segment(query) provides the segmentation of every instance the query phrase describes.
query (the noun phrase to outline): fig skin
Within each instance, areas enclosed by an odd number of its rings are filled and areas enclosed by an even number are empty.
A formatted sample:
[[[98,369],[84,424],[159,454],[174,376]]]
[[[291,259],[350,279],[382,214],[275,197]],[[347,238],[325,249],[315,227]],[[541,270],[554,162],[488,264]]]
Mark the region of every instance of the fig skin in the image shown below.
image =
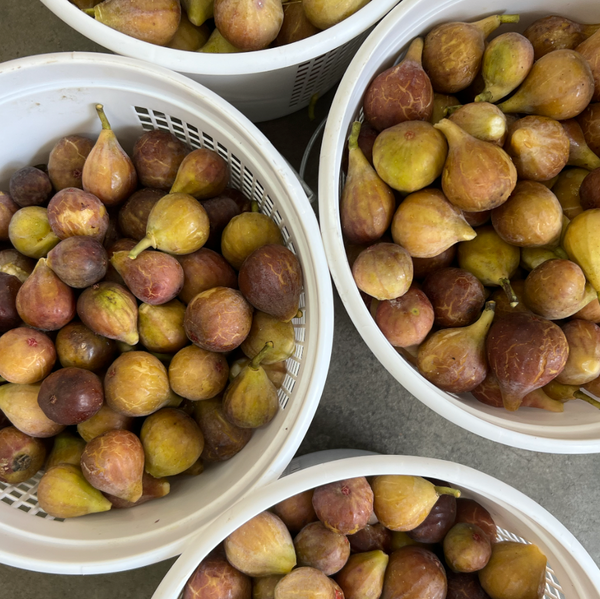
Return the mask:
[[[360,290],[379,300],[391,300],[401,297],[408,291],[413,279],[413,268],[411,256],[403,247],[394,243],[377,243],[367,248],[357,257],[352,268],[353,277]]]
[[[0,334],[8,331],[19,326],[21,320],[16,307],[16,298],[22,283],[16,276],[0,272]]]
[[[141,342],[147,350],[151,352],[171,354],[177,352],[189,343],[183,326],[185,311],[185,305],[175,299],[156,307],[149,304],[141,304],[138,309],[138,330]]]
[[[36,261],[24,255],[13,249],[7,249],[3,250],[0,250],[0,272],[17,277],[21,283],[25,282],[35,267]]]
[[[382,550],[374,550],[350,556],[346,565],[336,577],[336,581],[340,586],[346,599],[379,599],[383,588],[385,571],[389,561],[389,557]]]
[[[16,250],[27,257],[37,259],[44,257],[60,240],[53,232],[48,221],[47,209],[39,206],[31,206],[22,208],[15,213],[11,219],[9,226],[9,235],[10,241]]]
[[[189,194],[199,200],[206,199],[220,195],[227,186],[229,177],[227,167],[227,162],[215,152],[206,148],[199,148],[188,153],[180,164],[175,180],[170,190],[169,194],[178,193]]]
[[[594,299],[571,317],[585,320],[596,323],[600,323],[600,303],[598,299]]]
[[[134,239],[137,243],[146,236],[146,229],[149,216],[152,209],[160,199],[166,195],[165,191],[153,188],[144,188],[137,191],[131,195],[120,209],[118,216],[118,223],[124,237]]]
[[[456,523],[464,523],[473,524],[479,527],[488,537],[492,544],[496,542],[497,536],[497,530],[496,525],[489,511],[476,501],[472,499],[460,497],[456,501]]]
[[[407,531],[407,535],[413,540],[420,543],[441,543],[448,532],[454,525],[456,518],[457,509],[456,504],[457,499],[451,495],[444,494],[440,496],[423,522],[418,526],[410,531]]]
[[[87,442],[102,434],[111,430],[130,430],[133,426],[134,422],[134,418],[117,412],[104,403],[95,415],[77,425],[77,431],[82,438]]]
[[[70,187],[60,191],[53,196],[48,206],[48,220],[54,234],[61,240],[74,236],[89,236],[101,243],[108,229],[109,221],[109,216],[104,204],[93,194],[79,189]]]
[[[283,577],[283,575],[275,575],[273,576],[261,577],[253,579],[252,584],[252,599],[274,599],[275,588],[279,582]],[[301,5],[287,5],[286,8],[298,6],[302,9]]]
[[[204,247],[196,252],[182,256],[176,257],[184,270],[184,284],[178,296],[180,300],[186,304],[190,303],[195,296],[203,292],[216,287],[228,287],[232,289],[238,289],[237,274],[229,263],[219,253]]]
[[[383,591],[380,599],[392,599],[396,597],[402,597],[408,599],[418,599],[423,596],[432,599],[445,599],[447,590],[447,581],[444,569],[438,558],[431,551],[415,545],[409,545],[394,551],[390,556],[388,565],[385,574]]]
[[[52,184],[47,174],[38,168],[31,166],[26,166],[16,171],[11,177],[9,183],[9,194],[15,203],[21,207],[38,206],[45,205],[52,196],[53,189]]]
[[[449,569],[446,571],[448,587],[446,599],[490,599],[489,595],[483,591],[478,578],[477,573],[456,573]]]
[[[291,599],[300,595],[311,597],[318,599],[335,599],[344,594],[340,591],[336,591],[337,584],[319,570],[309,567],[300,567],[284,577],[275,588],[274,599]]]
[[[9,241],[9,226],[12,216],[19,210],[19,206],[12,199],[7,193],[0,191],[0,241]]]
[[[424,258],[412,257],[413,265],[413,279],[423,279],[430,274],[437,271],[452,265],[456,256],[456,245],[453,245],[439,254],[428,258]],[[470,226],[477,226],[468,222],[468,213],[462,213]]]
[[[600,376],[600,327],[593,323],[584,320],[574,319],[564,324],[561,328],[569,345],[569,353],[565,367],[555,380],[559,383],[580,386],[590,382]]]
[[[88,419],[99,411],[104,401],[104,394],[102,384],[97,375],[85,369],[70,367],[61,369],[51,374],[42,382],[38,396],[38,404],[46,416],[58,424],[69,425],[75,425]]]
[[[479,140],[489,142],[499,146],[503,147],[507,135],[508,127],[506,117],[496,106],[487,102],[473,102],[462,106],[457,110],[448,115],[449,120],[457,124],[468,133]]]
[[[348,535],[348,539],[350,543],[352,554],[361,553],[379,550],[387,554],[391,552],[392,548],[392,532],[387,529],[384,525],[378,522],[375,524],[367,524],[363,529],[352,535]]]
[[[168,192],[175,180],[180,164],[189,152],[188,147],[171,132],[160,130],[155,130],[144,133],[136,142],[133,149],[132,160],[142,186]],[[144,232],[140,239],[146,234]]]
[[[45,333],[26,327],[19,327],[9,331],[0,337],[0,376],[11,383],[22,384],[32,384],[42,380],[50,373],[55,363],[57,355],[54,343]]]
[[[273,364],[286,360],[293,355],[296,348],[295,341],[295,332],[294,327],[291,322],[284,322],[261,311],[256,311],[253,316],[251,329],[249,334],[240,346],[245,355],[252,360],[265,346],[270,340],[274,345],[265,353],[261,363],[262,366]]]
[[[365,477],[342,480],[320,486],[314,489],[312,503],[318,518],[328,529],[341,534],[354,534],[367,525],[373,511],[373,492]]]
[[[103,495],[111,502],[113,509],[123,509],[135,507],[151,500],[163,497],[169,494],[170,490],[170,482],[165,478],[156,478],[144,471],[142,480],[142,495],[137,501],[133,502],[128,501],[107,493]]]
[[[82,189],[82,172],[85,161],[94,144],[93,140],[83,136],[77,135],[69,135],[60,139],[54,146],[50,152],[48,162],[48,175],[56,192],[58,192],[66,188],[75,188]]]
[[[294,545],[299,566],[306,566],[316,568],[328,576],[335,574],[344,567],[350,555],[350,544],[345,535],[331,531],[320,522],[313,522],[305,526],[294,539]]]
[[[64,463],[75,465],[79,467],[82,453],[85,447],[86,443],[82,438],[76,436],[65,430],[54,438],[52,448],[44,466],[46,470],[54,466]]]
[[[298,532],[309,524],[317,521],[318,519],[312,504],[313,490],[311,489],[292,496],[283,500],[274,506],[271,511],[278,516],[292,533]]]
[[[145,471],[156,478],[172,476],[182,473],[193,465],[200,457],[204,444],[203,436],[196,422],[187,414],[181,410],[174,408],[163,408],[146,418],[141,428],[140,437],[145,452]]]
[[[98,371],[108,367],[113,360],[116,352],[116,344],[114,340],[96,334],[83,324],[79,322],[71,322],[59,331],[55,341],[57,356],[63,368],[74,367],[94,371]]]
[[[204,247],[210,248],[216,250],[220,249],[222,232],[232,218],[240,214],[241,210],[236,202],[227,196],[223,195],[203,201],[202,205],[206,212],[210,223],[210,232]]]
[[[460,327],[472,324],[479,318],[485,302],[484,288],[480,281],[468,271],[458,268],[451,268],[440,269],[427,277],[423,283],[422,290],[426,295],[431,303],[435,315],[434,324],[440,327]]]
[[[244,429],[236,426],[228,421],[222,409],[222,403],[220,397],[196,402],[194,406],[194,416],[204,438],[204,448],[201,455],[201,459],[210,462],[220,462],[230,459],[245,447],[253,435],[253,429]]]
[[[100,282],[86,289],[79,297],[77,303],[77,313],[82,322],[96,334],[132,345],[136,345],[140,338],[137,330],[138,314],[138,306],[134,297],[124,286],[111,282]]]
[[[13,426],[0,429],[0,481],[13,485],[24,482],[33,476],[43,466],[46,455],[46,448],[43,442],[23,433]]]
[[[281,520],[275,515],[269,512],[262,512],[245,523],[227,537],[224,542],[225,553],[230,564],[245,574],[255,577],[289,573],[296,565],[296,557],[292,539],[289,532]]]
[[[473,572],[481,570],[488,563],[492,550],[492,546],[488,537],[484,531],[476,525],[465,523],[458,523],[452,527],[443,540],[443,545],[445,560],[452,570],[459,572]]]
[[[197,567],[186,583],[183,593],[183,599],[252,599],[252,583],[250,578],[229,564],[225,558],[219,555],[208,555]]]
[[[588,105],[587,107],[576,119],[581,128],[588,146],[596,155],[600,155],[600,102]]]
[[[309,21],[301,4],[283,4],[284,12],[283,23],[274,43],[275,47],[284,45],[305,39],[321,31]]]
[[[48,253],[47,264],[60,279],[68,286],[78,289],[84,289],[100,281],[106,275],[108,263],[107,252],[97,240],[86,236],[78,236],[64,239]]]
[[[157,358],[147,352],[137,351],[130,351],[120,355],[108,369],[104,382],[105,400],[112,409],[126,416],[146,416],[155,412],[169,402],[171,392],[166,368]]]
[[[253,308],[239,291],[224,287],[217,287],[199,294],[188,304],[185,315],[184,325],[188,338],[197,346],[208,351],[225,352],[233,350],[243,342],[249,333],[251,327]]]
[[[594,92],[591,101],[596,102],[600,101],[600,33],[597,31],[587,39],[578,45],[575,50],[585,58],[590,66],[594,81]]]
[[[375,316],[375,321],[388,341],[395,347],[408,347],[421,344],[432,328],[434,320],[434,310],[429,300],[424,292],[413,287],[401,297],[393,300],[379,302]]]
[[[600,208],[600,168],[596,168],[596,169],[587,174],[583,180],[579,189],[579,193],[581,208],[584,210]]]

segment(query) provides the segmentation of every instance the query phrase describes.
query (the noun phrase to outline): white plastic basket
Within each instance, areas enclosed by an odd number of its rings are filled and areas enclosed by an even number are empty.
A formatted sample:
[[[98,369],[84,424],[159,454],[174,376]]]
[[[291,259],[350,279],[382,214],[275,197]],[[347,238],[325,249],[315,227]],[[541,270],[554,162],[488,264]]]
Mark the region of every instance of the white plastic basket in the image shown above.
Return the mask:
[[[254,122],[274,119],[289,114],[307,106],[314,95],[321,96],[337,83],[370,30],[400,0],[372,0],[364,8],[337,25],[304,40],[280,47],[246,53],[224,54],[205,54],[165,48],[135,39],[97,22],[67,0],[41,0],[49,9],[79,33],[118,54],[141,59],[182,73],[213,90],[235,106]]]
[[[224,513],[200,534],[195,537],[172,567],[154,594],[153,599],[179,599],[186,582],[202,559],[227,536],[250,518],[293,495],[320,485],[347,478],[388,474],[417,475],[445,480],[461,490],[462,496],[476,500],[489,511],[497,525],[498,537],[504,540],[535,543],[547,557],[546,588],[544,599],[589,599],[600,596],[600,571],[584,548],[566,528],[540,505],[512,487],[476,470],[454,463],[430,458],[374,455],[340,459],[340,452],[320,452],[293,461],[290,469],[293,473],[245,498],[233,508]],[[333,459],[337,461],[321,463]]]
[[[392,65],[415,37],[426,34],[434,25],[449,21],[473,21],[491,14],[506,13],[521,13],[521,22],[509,29],[522,31],[535,20],[549,14],[561,14],[584,23],[600,22],[600,3],[586,0],[571,0],[566,3],[562,0],[449,0],[433,3],[426,0],[405,0],[382,21],[365,42],[349,67],[336,93],[325,129],[319,165],[319,197],[321,226],[330,269],[340,296],[352,320],[370,349],[391,374],[411,393],[429,407],[455,424],[491,440],[515,447],[551,453],[587,453],[600,452],[600,411],[581,401],[568,402],[564,413],[552,414],[539,409],[525,408],[512,412],[487,406],[477,401],[469,394],[458,396],[445,393],[430,383],[402,358],[382,334],[361,298],[350,269],[344,248],[339,212],[341,189],[341,159],[352,122],[360,117],[363,94],[373,77]],[[502,26],[497,33],[509,30],[508,26]]]
[[[142,566],[179,554],[189,536],[252,489],[276,479],[290,461],[303,438],[316,410],[328,371],[333,335],[333,305],[331,284],[316,218],[297,177],[268,140],[244,117],[215,94],[181,75],[131,59],[100,54],[47,54],[0,64],[0,118],[3,124],[0,151],[0,189],[6,188],[11,173],[23,166],[46,162],[51,148],[59,138],[72,132],[96,137],[101,127],[93,106],[102,102],[112,127],[128,153],[143,131],[158,128],[170,131],[194,148],[204,146],[215,150],[230,164],[230,185],[241,190],[279,225],[288,248],[297,254],[303,268],[304,288],[301,298],[302,318],[293,320],[296,334],[296,353],[287,362],[288,373],[279,394],[281,409],[270,425],[256,432],[244,450],[228,462],[208,467],[203,474],[174,481],[169,496],[129,510],[117,510],[58,522],[42,512],[35,497],[37,478],[15,487],[0,482],[0,563],[43,572],[76,574],[113,572]]]

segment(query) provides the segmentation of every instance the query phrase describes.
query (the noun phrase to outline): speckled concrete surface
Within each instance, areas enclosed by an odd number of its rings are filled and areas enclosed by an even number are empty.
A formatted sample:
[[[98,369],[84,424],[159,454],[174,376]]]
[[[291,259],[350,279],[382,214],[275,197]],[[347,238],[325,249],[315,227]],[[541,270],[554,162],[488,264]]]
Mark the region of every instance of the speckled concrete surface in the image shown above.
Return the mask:
[[[514,449],[485,440],[450,423],[427,408],[401,387],[368,350],[336,295],[334,348],[329,375],[322,400],[299,454],[323,449],[352,447],[387,453],[425,456],[451,460],[476,468],[515,487],[545,507],[577,537],[596,562],[600,563],[600,512],[597,507],[600,458],[593,456],[567,456],[543,454]],[[171,560],[126,573],[85,577],[57,576],[29,572],[0,565],[0,596],[12,599],[41,598],[48,599],[83,598],[90,599],[149,598],[172,562]],[[76,33],[54,16],[37,0],[0,0],[0,60],[4,61],[32,54],[61,51],[103,51],[100,47]],[[298,168],[306,144],[318,122],[325,116],[333,93],[319,100],[316,120],[310,122],[306,110],[259,126],[294,167]],[[316,189],[316,155],[309,165],[307,180]]]

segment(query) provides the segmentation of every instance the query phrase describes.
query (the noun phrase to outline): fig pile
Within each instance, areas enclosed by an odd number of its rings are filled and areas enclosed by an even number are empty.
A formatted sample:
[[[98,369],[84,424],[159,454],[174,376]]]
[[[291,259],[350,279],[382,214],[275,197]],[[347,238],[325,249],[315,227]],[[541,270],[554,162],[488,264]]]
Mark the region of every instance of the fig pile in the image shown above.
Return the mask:
[[[228,165],[217,153],[205,148],[191,150],[169,131],[147,131],[137,140],[131,157],[124,151],[100,104],[95,106],[103,127],[96,140],[71,134],[55,142],[46,165],[28,166],[15,171],[0,200],[0,481],[17,485],[44,469],[37,495],[41,508],[53,517],[66,518],[117,508],[128,508],[168,494],[173,476],[201,474],[206,466],[231,459],[249,443],[254,430],[271,422],[279,411],[278,391],[287,373],[286,362],[296,350],[293,320],[298,316],[303,273],[297,256],[286,248],[278,226],[239,191],[229,187]]]
[[[211,597],[215,599],[322,599],[393,599],[543,599],[546,577],[546,558],[536,545],[500,540],[492,515],[476,500],[460,497],[460,491],[443,482],[408,475],[382,475],[368,479],[361,477],[333,482],[288,498],[251,519],[232,533],[199,564],[184,586],[183,599]]]
[[[526,31],[501,33],[488,43],[486,38],[505,23],[518,23],[519,15],[493,15],[474,22],[443,22],[413,41],[401,61],[373,77],[363,96],[364,122],[355,122],[349,137],[345,179],[340,206],[340,219],[348,260],[358,289],[382,334],[430,383],[449,393],[469,393],[488,406],[514,411],[522,407],[564,412],[566,402],[579,398],[599,409],[600,385],[600,236],[600,24],[585,25],[554,15],[535,21]]]

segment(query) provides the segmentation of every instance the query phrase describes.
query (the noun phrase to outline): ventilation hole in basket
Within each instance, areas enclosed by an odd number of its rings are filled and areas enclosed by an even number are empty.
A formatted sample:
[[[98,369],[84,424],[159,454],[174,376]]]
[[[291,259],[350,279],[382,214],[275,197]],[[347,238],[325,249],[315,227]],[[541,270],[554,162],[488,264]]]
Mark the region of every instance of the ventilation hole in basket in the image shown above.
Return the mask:
[[[274,203],[268,194],[264,197],[264,208],[266,212],[270,215],[272,214],[274,207]]]
[[[9,498],[11,497],[4,496],[6,497],[2,497],[1,501],[9,505],[11,505],[15,502]]]
[[[304,350],[304,346],[299,344],[296,344],[296,346],[294,354],[297,359],[301,362],[302,360]]]
[[[303,290],[300,295],[299,302],[300,307],[301,309],[305,308],[306,305],[305,300],[305,293]],[[303,321],[304,323],[304,320]]]
[[[278,398],[281,409],[285,410],[289,401],[289,397],[285,391],[281,388],[280,388],[277,393],[278,394]]]
[[[208,148],[209,149],[214,151],[215,147],[215,143],[213,138],[209,135],[203,132],[202,133],[202,145]]]
[[[296,379],[292,377],[288,374],[286,374],[282,387],[286,389],[289,393],[290,394],[292,394],[296,383]]]
[[[223,158],[227,161],[229,161],[229,153],[226,147],[224,146],[220,143],[218,143],[217,146],[217,153]]]
[[[275,211],[272,212],[271,217],[278,226],[279,227],[281,228],[282,218],[279,212],[275,210]]]
[[[286,366],[288,373],[289,373],[294,376],[297,376],[299,371],[300,365],[299,361],[298,363],[294,358],[289,358],[286,362]]]
[[[149,113],[148,109],[147,109],[143,107],[136,107],[138,106],[134,107],[135,112],[139,115],[148,115]]]
[[[305,331],[306,331],[305,327],[297,326],[294,327],[295,339],[297,343],[304,343],[305,339]]]

